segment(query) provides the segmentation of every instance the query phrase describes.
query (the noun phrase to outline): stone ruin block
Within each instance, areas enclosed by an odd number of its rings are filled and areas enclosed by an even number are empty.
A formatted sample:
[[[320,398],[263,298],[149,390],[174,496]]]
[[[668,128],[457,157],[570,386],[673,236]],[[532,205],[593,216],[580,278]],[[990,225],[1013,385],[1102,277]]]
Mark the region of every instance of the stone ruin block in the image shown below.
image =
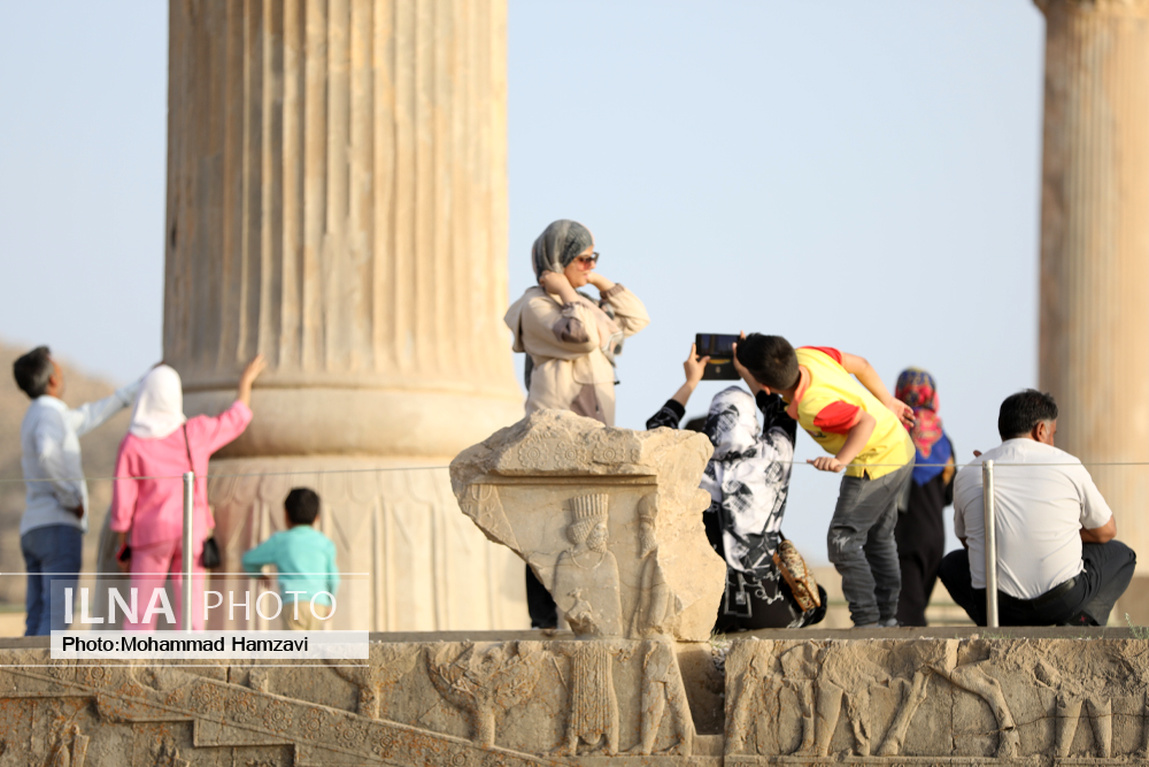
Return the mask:
[[[0,651],[0,763],[80,767],[110,764],[138,767],[196,765],[325,766],[366,764],[448,766],[580,765],[689,766],[796,764],[967,765],[1127,765],[1148,763],[1149,651],[1144,640],[1118,631],[1070,638],[1030,631],[1017,638],[927,638],[893,630],[861,637],[855,632],[770,632],[776,639],[739,638],[725,647],[725,732],[700,725],[700,711],[689,689],[704,682],[682,658],[705,645],[657,639],[528,639],[497,636],[465,641],[437,641],[432,634],[372,643],[369,661],[261,665],[254,661],[170,665],[137,662],[96,665],[50,661],[47,649],[30,649],[28,642]]]
[[[304,765],[552,765],[626,757],[636,766],[653,754],[690,758],[696,733],[674,644],[664,639],[567,640],[372,642],[369,662],[301,662],[293,665],[113,663],[100,667],[50,661],[46,650],[5,651],[0,675],[0,759],[12,764],[163,766],[201,764]]]
[[[599,422],[563,411],[539,411],[459,454],[451,465],[452,486],[463,511],[491,540],[509,547],[527,562],[555,599],[577,637],[641,637],[665,635],[684,641],[704,641],[709,637],[724,586],[725,564],[707,543],[701,515],[711,499],[698,485],[713,448],[705,435],[668,430],[638,431],[605,427]]]
[[[888,764],[1145,764],[1149,756],[1149,727],[1146,722],[1149,687],[1149,647],[1137,639],[973,638],[964,639],[819,639],[815,641],[737,639],[726,656],[726,764],[840,764],[843,760]]]

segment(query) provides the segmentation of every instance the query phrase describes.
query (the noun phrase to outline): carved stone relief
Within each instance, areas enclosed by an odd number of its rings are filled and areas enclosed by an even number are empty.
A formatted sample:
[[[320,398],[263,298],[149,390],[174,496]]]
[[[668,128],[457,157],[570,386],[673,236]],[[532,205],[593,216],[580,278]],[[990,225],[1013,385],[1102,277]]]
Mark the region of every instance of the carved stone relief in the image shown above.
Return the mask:
[[[579,755],[579,746],[584,744],[591,749],[590,753],[600,750],[608,756],[618,754],[619,730],[619,711],[612,670],[612,659],[616,652],[626,652],[616,643],[597,641],[570,643],[567,651],[570,659],[569,698],[565,745],[557,752],[572,756]]]
[[[608,515],[610,496],[605,493],[574,496],[568,502],[572,518],[566,534],[572,545],[558,556],[548,587],[576,635],[613,637],[623,635],[618,565],[614,554],[609,550]]]
[[[462,452],[451,464],[452,485],[462,511],[492,540],[509,547],[525,560],[552,594],[576,636],[641,638],[665,635],[681,641],[702,641],[708,639],[724,586],[724,564],[708,545],[700,516],[710,499],[697,485],[712,448],[705,436],[668,430],[641,432],[612,428],[565,411],[540,411]]]
[[[390,765],[610,765],[892,764],[1130,765],[1146,762],[1148,649],[1143,639],[842,639],[816,635],[815,639],[735,640],[726,653],[725,736],[699,734],[689,705],[688,686],[699,683],[678,660],[682,648],[664,638],[373,643],[370,661],[354,669],[312,662],[262,666],[248,662],[177,667],[150,663],[83,665],[49,661],[46,650],[0,649],[0,764],[79,767],[109,764],[144,767],[200,764],[310,766]]]
[[[473,722],[473,737],[481,746],[495,745],[496,718],[510,708],[523,702],[534,690],[545,655],[540,651],[537,642],[516,642],[491,646],[485,650],[477,650],[476,645],[468,643],[460,654],[452,644],[427,649],[427,661],[431,680],[439,694],[451,704],[468,712]]]
[[[661,750],[660,753],[680,754],[688,756],[692,754],[695,729],[678,663],[671,644],[664,640],[646,640],[642,647],[642,662],[643,666],[641,736],[641,742],[628,752],[649,755],[655,751],[655,746],[665,714],[669,714],[673,737],[671,745]]]
[[[728,763],[749,763],[760,757],[798,759],[813,765],[851,758],[915,759],[922,756],[966,764],[970,759],[1014,763],[1054,755],[1061,760],[1085,758],[1123,764],[1146,755],[1146,678],[1149,650],[1137,641],[991,640],[974,638],[897,641],[822,640],[818,642],[737,640],[727,655],[727,728],[725,750]]]
[[[328,664],[339,676],[355,685],[358,692],[356,713],[375,719],[381,718],[381,704],[388,691],[405,674],[411,671],[418,654],[416,650],[406,644],[372,643],[369,654],[369,663],[361,665],[333,662]]]

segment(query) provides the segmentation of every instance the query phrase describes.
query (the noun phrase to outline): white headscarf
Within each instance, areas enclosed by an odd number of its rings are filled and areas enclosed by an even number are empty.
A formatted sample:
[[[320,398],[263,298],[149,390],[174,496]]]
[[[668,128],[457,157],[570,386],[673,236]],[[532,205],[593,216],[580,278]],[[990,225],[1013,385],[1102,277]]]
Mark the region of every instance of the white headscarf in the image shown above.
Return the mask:
[[[162,439],[177,430],[187,420],[183,413],[182,384],[179,374],[169,365],[159,365],[151,370],[143,379],[134,407],[129,432],[138,437],[145,439]]]

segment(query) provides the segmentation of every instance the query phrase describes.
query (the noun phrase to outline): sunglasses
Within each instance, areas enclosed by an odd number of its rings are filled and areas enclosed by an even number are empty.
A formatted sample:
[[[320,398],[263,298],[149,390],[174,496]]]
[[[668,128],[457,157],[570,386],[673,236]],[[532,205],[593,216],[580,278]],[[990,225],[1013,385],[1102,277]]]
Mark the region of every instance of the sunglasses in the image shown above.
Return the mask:
[[[589,256],[577,256],[574,260],[581,265],[594,267],[601,256],[598,252],[594,252]]]

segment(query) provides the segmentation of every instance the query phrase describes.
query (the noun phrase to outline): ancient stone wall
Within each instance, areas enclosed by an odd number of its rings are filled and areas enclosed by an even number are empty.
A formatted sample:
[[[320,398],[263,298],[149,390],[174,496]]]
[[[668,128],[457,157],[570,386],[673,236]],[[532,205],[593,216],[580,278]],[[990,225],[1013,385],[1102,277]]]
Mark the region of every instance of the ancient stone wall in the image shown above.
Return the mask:
[[[1080,632],[1014,629],[1010,635],[920,636],[919,631],[831,632],[780,631],[711,645],[675,644],[662,640],[584,640],[568,636],[542,641],[536,635],[475,635],[470,639],[376,635],[367,661],[260,665],[257,661],[169,666],[154,662],[84,664],[50,661],[43,640],[7,640],[0,653],[0,762],[7,764],[164,766],[187,765],[441,765],[445,767],[515,765],[931,764],[1143,764],[1147,760],[1149,667],[1144,639],[1120,630]]]

